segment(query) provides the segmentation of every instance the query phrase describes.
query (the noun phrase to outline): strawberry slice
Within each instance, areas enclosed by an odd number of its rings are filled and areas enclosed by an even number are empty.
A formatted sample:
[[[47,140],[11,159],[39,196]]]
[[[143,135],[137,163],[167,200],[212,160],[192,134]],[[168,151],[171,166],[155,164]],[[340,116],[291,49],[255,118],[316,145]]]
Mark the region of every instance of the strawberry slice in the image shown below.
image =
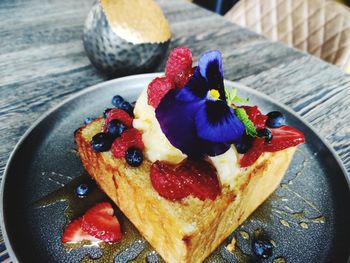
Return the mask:
[[[158,77],[154,79],[153,79],[151,83],[148,86],[147,92],[148,104],[156,108],[159,104],[161,100],[169,91],[175,87],[173,81],[166,77]]]
[[[192,75],[193,74],[192,63],[192,54],[190,50],[190,49],[182,47],[176,47],[178,48],[174,48],[170,54],[166,64],[165,71],[166,77],[167,77],[172,81],[174,82],[175,86],[180,88],[184,86]]]
[[[133,120],[127,112],[123,110],[115,108],[112,108],[107,114],[104,126],[104,130],[106,131],[107,127],[109,122],[115,119],[118,120],[128,127],[131,127],[132,125]]]
[[[287,148],[292,147],[305,142],[305,138],[303,133],[297,129],[284,125],[278,128],[270,129],[273,135],[272,139],[270,143],[264,145],[264,151],[269,152],[274,152],[282,150]]]
[[[104,203],[99,203],[87,211],[82,218],[82,229],[89,234],[103,241],[108,242],[115,242],[121,240],[123,236],[122,235],[120,225],[118,219],[114,215],[114,211],[110,203],[106,202],[102,202]]]
[[[265,143],[265,139],[255,138],[252,146],[246,154],[244,154],[240,161],[240,167],[247,167],[253,164],[260,156],[264,152],[274,152],[282,150],[287,148],[292,147],[305,142],[304,134],[300,131],[294,128],[285,125],[278,128],[270,129],[272,133],[272,139],[269,143]]]
[[[82,229],[82,218],[78,218],[70,223],[66,228],[61,239],[62,243],[67,244],[71,244],[78,243],[84,241],[88,241],[95,242],[102,241],[89,234]]]
[[[253,122],[256,129],[261,129],[266,127],[266,125],[265,124],[268,117],[268,116],[261,113],[257,106],[242,106],[246,111],[250,120]]]
[[[244,154],[242,158],[240,160],[240,165],[242,168],[247,167],[253,164],[261,155],[264,151],[264,139],[261,139],[258,138],[254,139],[252,146],[248,151],[248,152]]]
[[[157,161],[151,165],[151,182],[155,190],[163,197],[170,200],[180,200],[192,194],[193,196],[197,197],[201,200],[209,199],[214,200],[221,192],[220,186],[217,177],[215,168],[206,161],[194,161],[186,160],[179,165],[171,165],[164,162]]]

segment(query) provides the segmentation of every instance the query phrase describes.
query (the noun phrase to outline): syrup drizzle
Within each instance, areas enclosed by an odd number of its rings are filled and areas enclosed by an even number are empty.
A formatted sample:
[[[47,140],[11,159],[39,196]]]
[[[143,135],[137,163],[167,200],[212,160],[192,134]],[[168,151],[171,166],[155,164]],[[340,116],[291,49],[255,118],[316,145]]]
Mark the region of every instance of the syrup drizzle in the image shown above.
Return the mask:
[[[84,174],[76,178],[72,179],[69,183],[39,200],[33,204],[34,208],[44,208],[60,202],[66,202],[67,204],[64,214],[70,221],[82,215],[92,206],[96,203],[104,201],[108,201],[108,197],[98,188],[92,179],[88,175]],[[101,250],[101,255],[97,258],[91,255],[86,255],[82,260],[82,262],[92,262],[96,263],[115,262],[115,260],[123,251],[132,250],[136,250],[135,248],[131,249],[129,248],[133,246],[141,245],[141,251],[127,260],[132,260],[132,262],[145,262],[150,253],[156,254],[153,248],[143,238],[138,231],[133,225],[122,213],[117,207],[114,207],[116,215],[121,225],[121,229],[123,230],[123,239],[119,242],[112,244],[102,243],[96,244],[92,244],[88,242],[83,242],[79,244],[69,245],[64,245],[67,250],[75,249],[84,246],[97,245]],[[87,184],[89,188],[89,193],[83,198],[77,196],[75,192],[76,187],[83,183]],[[161,262],[159,256],[154,256],[158,258],[157,262]],[[135,254],[136,253],[131,253],[127,256]]]
[[[66,202],[67,206],[64,212],[65,216],[70,220],[81,216],[89,208],[98,202],[107,201],[108,197],[97,187],[86,173],[74,179],[73,178],[53,172],[47,174],[50,181],[62,187],[34,203],[34,208],[44,208],[59,202]],[[124,232],[124,236],[123,240],[114,244],[99,243],[98,246],[101,250],[100,255],[96,257],[89,254],[84,257],[82,262],[96,262],[100,263],[111,262],[164,262],[161,258],[126,217],[115,207],[116,214]],[[281,224],[287,227],[291,224],[296,225],[304,229],[309,229],[308,223],[324,224],[326,219],[323,215],[310,218],[306,216],[304,211],[295,212],[287,206],[284,206],[286,210],[282,210],[275,207],[270,202],[265,204],[263,208],[258,209],[254,214],[255,220],[265,224],[271,223],[271,213],[279,218]],[[288,194],[293,196],[301,200],[310,208],[315,212],[321,213],[319,209],[310,201],[303,197],[298,193],[292,190],[289,186],[302,175],[302,170],[307,166],[308,161],[305,154],[301,150],[297,150],[304,155],[304,159],[299,166],[301,168],[296,173],[294,177],[286,182],[281,184],[281,188],[287,192],[287,196],[278,196],[276,193],[269,198],[273,201],[289,202]],[[219,248],[204,261],[217,263],[226,262],[225,258],[232,260],[233,255],[239,263],[248,262],[252,261],[252,256],[243,252],[244,251],[235,243],[235,249],[230,251],[223,247]],[[77,196],[75,192],[76,187],[82,183],[88,184],[89,189],[89,193],[83,198]],[[239,233],[240,237],[247,242],[251,241],[251,234],[240,229]],[[78,245],[64,246],[68,249],[75,249],[82,246],[87,246],[96,245],[88,242],[84,242]],[[283,263],[287,261],[280,256],[273,259],[273,263]],[[127,254],[127,260],[123,259],[122,254]],[[275,248],[277,244],[271,239],[271,242]],[[67,178],[72,181],[66,184]],[[291,221],[296,219],[298,222]],[[139,248],[135,250],[135,246]]]

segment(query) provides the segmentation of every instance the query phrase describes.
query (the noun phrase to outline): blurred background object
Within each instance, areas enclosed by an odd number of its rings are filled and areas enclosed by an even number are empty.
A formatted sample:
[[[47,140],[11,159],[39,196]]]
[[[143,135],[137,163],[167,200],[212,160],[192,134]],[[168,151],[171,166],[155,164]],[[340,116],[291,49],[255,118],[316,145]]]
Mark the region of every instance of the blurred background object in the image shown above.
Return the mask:
[[[83,40],[85,50],[92,64],[103,73],[111,77],[115,77],[140,73],[151,72],[162,61],[162,57],[167,50],[170,42],[171,36],[170,26],[158,4],[153,0],[99,0],[92,8],[86,20],[84,29]]]
[[[334,1],[316,0],[241,0],[225,14],[226,18],[235,23],[248,28],[273,40],[280,41],[314,55],[338,66],[344,70],[348,70],[350,63],[350,8],[347,7]]]

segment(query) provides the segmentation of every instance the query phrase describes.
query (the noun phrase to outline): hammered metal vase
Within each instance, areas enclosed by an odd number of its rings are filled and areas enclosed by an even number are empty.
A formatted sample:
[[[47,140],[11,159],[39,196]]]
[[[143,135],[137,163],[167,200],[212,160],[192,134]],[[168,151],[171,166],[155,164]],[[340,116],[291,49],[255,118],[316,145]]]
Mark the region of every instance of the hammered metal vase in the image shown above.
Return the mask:
[[[162,60],[164,55],[168,48],[171,37],[171,32],[170,27],[160,7],[152,0],[99,0],[92,8],[86,20],[84,29],[83,40],[85,50],[92,64],[98,69],[107,75],[115,77],[152,71]]]

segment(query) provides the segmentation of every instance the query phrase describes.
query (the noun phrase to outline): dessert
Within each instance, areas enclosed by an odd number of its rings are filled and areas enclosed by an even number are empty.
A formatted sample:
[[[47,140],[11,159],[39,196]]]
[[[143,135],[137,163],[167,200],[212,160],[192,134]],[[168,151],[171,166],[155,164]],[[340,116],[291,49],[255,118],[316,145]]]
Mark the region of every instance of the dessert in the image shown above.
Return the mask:
[[[192,55],[189,49],[177,48],[172,51],[167,62],[164,76],[156,78],[144,89],[137,101],[134,110],[130,111],[130,105],[119,96],[113,97],[113,104],[117,107],[106,111],[105,118],[101,117],[78,129],[75,133],[75,139],[82,162],[87,171],[100,187],[116,204],[166,262],[201,262],[271,194],[279,184],[292,158],[297,145],[304,142],[304,136],[299,130],[285,125],[283,114],[274,112],[264,115],[257,106],[247,106],[247,101],[237,96],[235,90],[225,90],[224,85],[220,51],[208,51],[199,58],[198,67],[192,67]]]

